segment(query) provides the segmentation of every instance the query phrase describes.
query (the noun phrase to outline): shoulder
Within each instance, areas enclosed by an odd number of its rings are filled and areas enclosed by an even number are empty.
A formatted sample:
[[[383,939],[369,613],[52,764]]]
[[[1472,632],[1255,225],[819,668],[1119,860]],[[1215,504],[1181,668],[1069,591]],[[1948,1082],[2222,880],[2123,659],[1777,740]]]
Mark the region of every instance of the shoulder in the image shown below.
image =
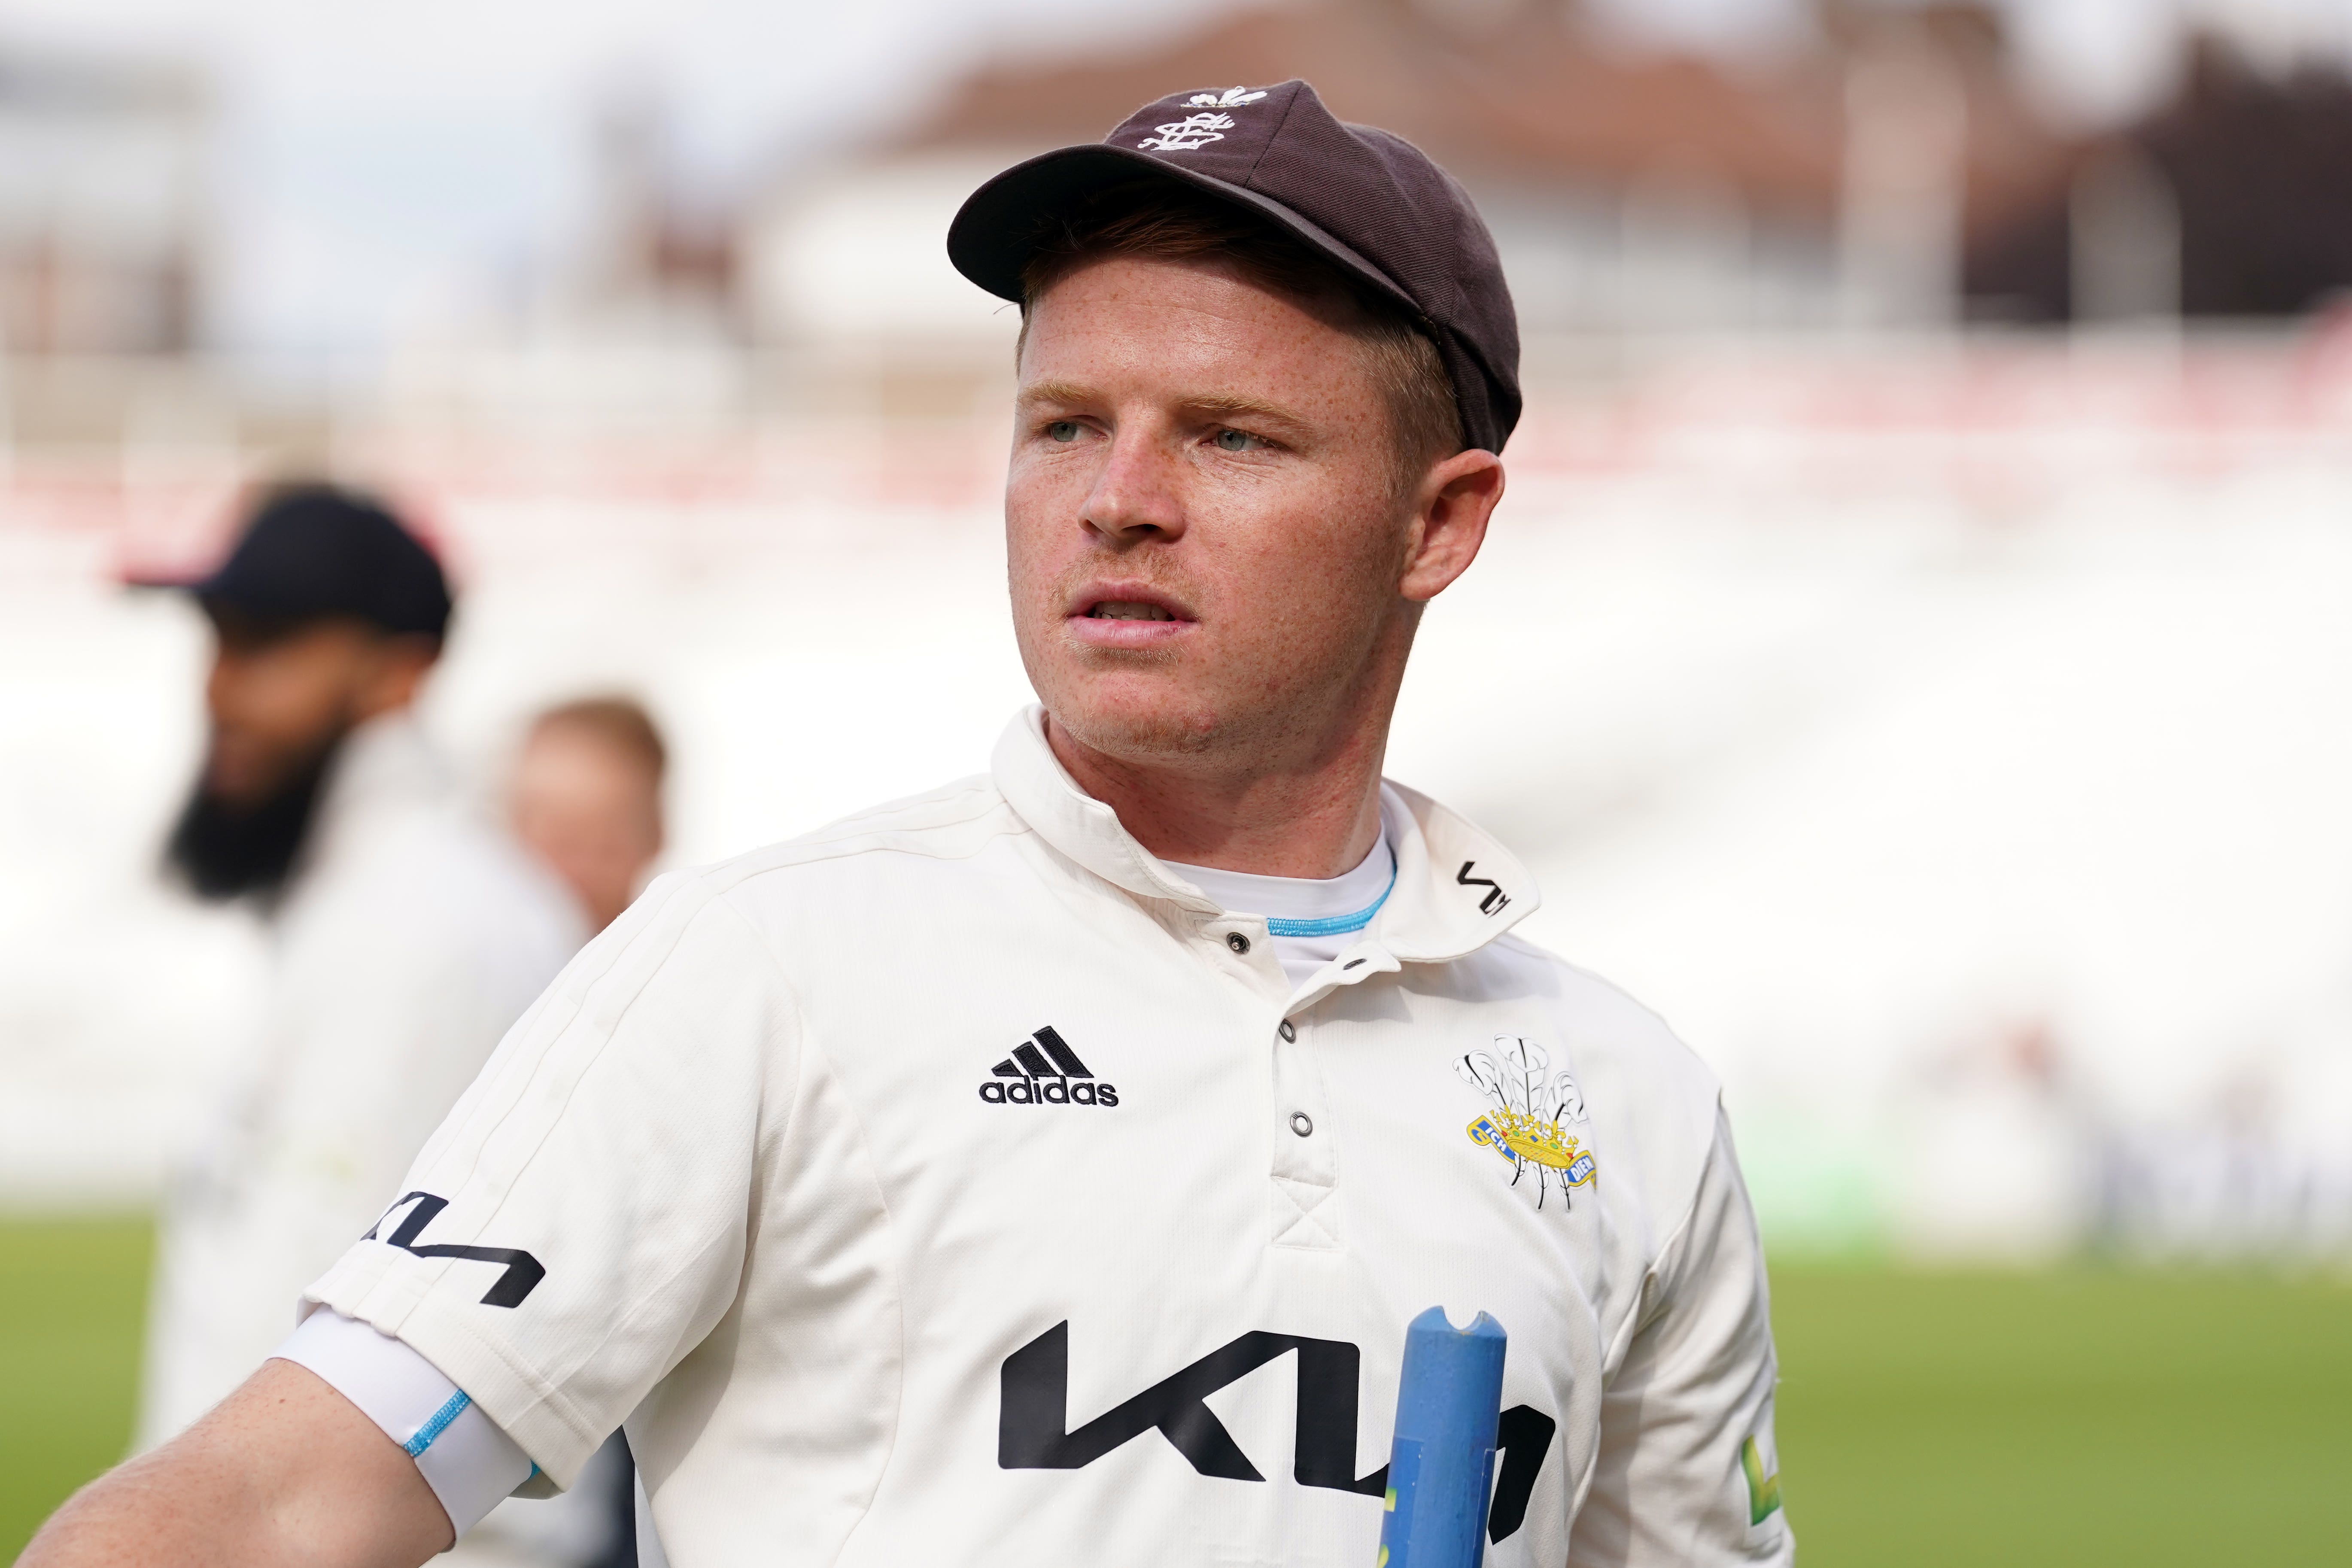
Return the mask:
[[[1675,1031],[1664,1017],[1615,984],[1516,934],[1506,934],[1493,944],[1504,961],[1540,974],[1592,1043],[1622,1061],[1623,1069],[1639,1077],[1658,1094],[1704,1108],[1710,1121],[1720,1084],[1715,1073]]]
[[[866,977],[900,944],[877,941],[875,912],[889,910],[895,872],[954,865],[1009,833],[1026,831],[984,779],[959,781],[919,795],[886,803],[799,837],[656,878],[624,913],[577,953],[538,1009],[556,1027],[607,1032],[640,1005],[710,1021],[771,1004],[793,1016],[809,985],[848,972]]]
[[[847,870],[853,875],[871,870],[877,861],[933,862],[968,860],[999,838],[1029,831],[986,775],[958,780],[926,793],[880,804],[796,837],[667,877],[667,896],[697,902],[822,885]]]
[[[935,859],[965,859],[1002,835],[1029,831],[987,774],[956,780],[923,794],[883,803],[790,840],[754,852],[728,864],[748,879],[849,858],[901,856]]]
[[[1536,990],[1549,1001],[1576,1077],[1603,1145],[1633,1153],[1643,1176],[1649,1207],[1659,1222],[1669,1224],[1695,1194],[1715,1142],[1721,1088],[1717,1076],[1660,1016],[1617,985],[1517,935],[1505,935],[1491,945],[1492,962],[1506,968],[1520,987]]]
[[[764,927],[778,911],[798,909],[814,915],[847,913],[873,900],[878,880],[951,867],[971,859],[1003,838],[1030,832],[985,775],[954,781],[925,794],[884,803],[794,838],[658,878],[597,945],[671,948],[717,922]]]

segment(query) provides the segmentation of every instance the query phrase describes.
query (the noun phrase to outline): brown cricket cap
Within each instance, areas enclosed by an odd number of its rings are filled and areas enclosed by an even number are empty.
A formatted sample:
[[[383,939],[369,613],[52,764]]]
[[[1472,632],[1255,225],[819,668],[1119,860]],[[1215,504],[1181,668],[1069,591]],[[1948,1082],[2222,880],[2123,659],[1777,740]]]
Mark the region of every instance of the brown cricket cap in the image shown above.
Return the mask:
[[[1171,95],[1139,110],[1100,143],[1067,147],[1030,159],[993,177],[967,199],[948,231],[949,258],[963,275],[993,295],[1020,302],[1023,270],[1053,216],[1097,191],[1152,171],[1260,213],[1405,309],[1435,342],[1450,376],[1468,447],[1499,452],[1521,413],[1517,317],[1491,236],[1465,189],[1419,149],[1391,132],[1336,120],[1306,81],[1294,79],[1264,89],[1235,88]]]

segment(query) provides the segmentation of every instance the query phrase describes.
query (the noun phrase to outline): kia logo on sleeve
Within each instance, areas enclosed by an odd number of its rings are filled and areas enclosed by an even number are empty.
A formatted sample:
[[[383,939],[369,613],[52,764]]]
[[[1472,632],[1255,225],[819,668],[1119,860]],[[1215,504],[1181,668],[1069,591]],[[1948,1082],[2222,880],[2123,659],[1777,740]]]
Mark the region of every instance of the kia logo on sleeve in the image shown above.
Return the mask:
[[[385,1221],[404,1205],[415,1205],[383,1243],[422,1258],[449,1258],[500,1265],[502,1271],[480,1300],[481,1305],[509,1309],[520,1306],[545,1276],[545,1268],[529,1251],[461,1244],[418,1244],[422,1231],[447,1206],[447,1199],[417,1190],[402,1195],[360,1239],[376,1240]]]

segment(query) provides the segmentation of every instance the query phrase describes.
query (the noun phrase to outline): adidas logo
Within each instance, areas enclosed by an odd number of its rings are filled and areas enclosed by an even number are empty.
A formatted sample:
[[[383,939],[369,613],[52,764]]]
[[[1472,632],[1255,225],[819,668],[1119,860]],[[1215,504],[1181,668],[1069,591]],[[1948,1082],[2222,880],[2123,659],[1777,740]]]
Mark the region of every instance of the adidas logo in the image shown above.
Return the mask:
[[[1096,1080],[1084,1063],[1051,1026],[1042,1027],[992,1069],[992,1077],[979,1086],[979,1098],[991,1104],[1069,1104],[1116,1107],[1118,1101],[1115,1086]]]

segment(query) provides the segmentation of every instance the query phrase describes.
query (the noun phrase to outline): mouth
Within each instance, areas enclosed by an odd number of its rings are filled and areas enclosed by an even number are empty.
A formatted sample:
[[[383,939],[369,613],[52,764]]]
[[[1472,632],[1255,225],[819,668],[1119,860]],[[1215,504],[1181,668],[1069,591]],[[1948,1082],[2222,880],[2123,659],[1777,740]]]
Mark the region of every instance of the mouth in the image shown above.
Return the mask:
[[[1066,623],[1077,641],[1101,648],[1144,648],[1157,647],[1194,629],[1197,624],[1185,605],[1156,590],[1135,584],[1095,584],[1072,598]]]

